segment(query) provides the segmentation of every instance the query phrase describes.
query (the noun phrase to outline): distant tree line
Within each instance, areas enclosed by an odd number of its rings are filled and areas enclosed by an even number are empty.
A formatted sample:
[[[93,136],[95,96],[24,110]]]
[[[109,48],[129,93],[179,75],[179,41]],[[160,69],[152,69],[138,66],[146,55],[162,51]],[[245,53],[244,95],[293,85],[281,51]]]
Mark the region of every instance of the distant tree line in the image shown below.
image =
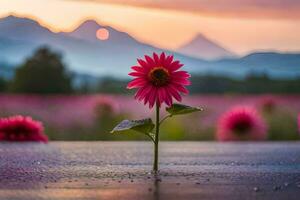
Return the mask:
[[[300,79],[272,79],[265,75],[261,75],[253,74],[243,79],[235,79],[227,77],[220,76],[204,75],[192,75],[191,81],[193,85],[187,86],[191,94],[196,94],[201,93],[208,94],[221,93],[219,94],[232,93],[238,93],[245,94],[249,93],[256,94],[268,93],[285,94],[300,94]],[[123,80],[123,81],[111,79],[106,79],[105,81],[101,82],[99,87],[98,87],[97,91],[103,93],[117,93],[124,94],[130,92],[125,88],[129,80]]]
[[[61,55],[57,53],[52,51],[46,47],[42,47],[35,51],[33,55],[27,59],[19,66],[17,68],[13,79],[9,81],[5,81],[2,77],[0,80],[0,91],[15,93],[32,93],[43,94],[66,93],[73,93],[72,84],[72,77],[70,72],[68,72],[64,64],[63,64]]]
[[[78,85],[74,85],[74,77],[70,71],[68,71],[62,60],[62,56],[46,47],[41,47],[30,57],[24,61],[21,65],[17,67],[15,74],[12,80],[6,80],[0,76],[0,92],[21,93],[50,94],[62,93],[65,94],[76,93],[80,94],[97,93],[104,93],[127,94],[130,92],[125,88],[129,80],[122,80],[109,77],[99,79],[98,83],[90,84],[88,80],[82,82]],[[188,87],[192,94],[203,93],[287,93],[300,93],[300,77],[297,79],[271,79],[265,74],[261,75],[255,74],[249,74],[245,79],[236,79],[222,76],[208,75],[194,75],[191,77],[192,85]]]
[[[270,93],[284,94],[287,93],[300,93],[300,79],[273,79],[269,78],[266,74],[264,75],[252,74],[243,79],[234,79],[226,77],[216,76],[204,76],[196,75],[191,78],[192,84],[189,88],[192,94],[193,93],[251,93],[255,94]]]

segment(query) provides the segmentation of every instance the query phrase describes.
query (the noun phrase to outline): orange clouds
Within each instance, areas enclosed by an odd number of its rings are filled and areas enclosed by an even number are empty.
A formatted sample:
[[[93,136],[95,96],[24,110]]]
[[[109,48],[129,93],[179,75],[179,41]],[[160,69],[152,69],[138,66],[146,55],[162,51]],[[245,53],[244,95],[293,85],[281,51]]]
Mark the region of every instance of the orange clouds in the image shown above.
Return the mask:
[[[114,4],[148,8],[169,9],[174,10],[191,12],[198,13],[202,15],[207,15],[231,17],[256,18],[277,18],[300,19],[300,0],[233,0],[168,0],[159,0],[155,1],[151,0],[88,0],[68,0],[66,1],[96,2],[104,4]]]

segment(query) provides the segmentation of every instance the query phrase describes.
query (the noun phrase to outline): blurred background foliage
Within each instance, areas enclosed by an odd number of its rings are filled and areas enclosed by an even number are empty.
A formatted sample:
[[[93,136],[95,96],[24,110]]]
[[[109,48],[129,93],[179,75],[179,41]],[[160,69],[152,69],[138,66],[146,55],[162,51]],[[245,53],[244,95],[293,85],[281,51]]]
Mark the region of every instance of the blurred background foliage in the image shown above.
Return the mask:
[[[110,77],[93,77],[72,73],[63,62],[62,55],[52,50],[46,46],[43,46],[35,51],[34,54],[18,66],[14,67],[14,75],[9,79],[0,76],[0,92],[5,93],[14,93],[49,94],[59,93],[66,94],[72,93],[75,94],[93,94],[98,93],[121,94],[132,94],[125,88],[129,80]],[[241,94],[262,94],[266,93],[287,94],[300,94],[300,77],[295,79],[276,79],[268,77],[267,73],[256,73],[254,72],[249,74],[244,78],[236,78],[217,75],[207,75],[193,74],[192,79],[191,77],[192,84],[189,88],[191,94],[216,94],[230,94],[234,93]]]
[[[92,123],[87,124],[74,122],[66,126],[62,126],[56,127],[55,123],[51,125],[44,120],[45,124],[49,124],[46,127],[46,132],[50,140],[84,140],[88,141],[101,140],[123,141],[128,140],[148,140],[148,138],[142,134],[134,131],[126,131],[120,134],[111,134],[110,132],[114,127],[118,123],[124,119],[135,119],[135,116],[127,111],[113,111],[112,105],[100,103],[94,107],[94,114]],[[170,141],[181,141],[185,140],[190,141],[204,141],[215,140],[216,138],[215,134],[218,121],[219,111],[214,111],[210,104],[210,107],[202,113],[197,113],[192,115],[172,117],[161,126],[161,140]],[[283,140],[299,140],[300,136],[297,125],[297,112],[292,110],[281,108],[276,102],[276,107],[271,111],[267,111],[263,109],[258,105],[257,108],[265,120],[268,127],[268,140],[274,141]],[[35,117],[39,120],[39,115]],[[209,118],[215,118],[210,121]],[[103,97],[104,100],[107,97]]]
[[[91,81],[90,77],[81,77],[69,71],[63,62],[60,54],[46,47],[42,47],[18,66],[16,66],[14,74],[10,79],[0,76],[0,115],[4,117],[19,114],[28,115],[43,122],[50,140],[147,140],[147,137],[133,131],[128,131],[121,134],[109,134],[113,127],[124,118],[135,118],[140,117],[139,112],[149,112],[147,108],[140,105],[135,108],[136,103],[132,96],[133,92],[125,89],[129,80],[116,79],[111,77],[104,77]],[[191,100],[194,105],[204,106],[204,112],[181,117],[172,118],[161,127],[161,139],[174,141],[183,140],[214,140],[218,116],[231,107],[244,102],[254,104],[267,122],[269,140],[295,140],[299,139],[296,117],[300,111],[300,97],[295,94],[300,94],[300,79],[271,79],[265,74],[258,74],[252,73],[242,79],[237,79],[212,75],[201,75],[193,74],[191,79],[192,84],[189,88],[192,95]],[[264,104],[258,103],[264,98],[265,94],[272,94],[270,101]],[[89,114],[85,114],[87,107],[88,106]],[[219,95],[210,98],[214,93]],[[248,98],[245,94],[253,96]],[[100,93],[105,95],[96,96]],[[295,95],[290,97],[286,94]],[[18,93],[18,95],[11,94]]]

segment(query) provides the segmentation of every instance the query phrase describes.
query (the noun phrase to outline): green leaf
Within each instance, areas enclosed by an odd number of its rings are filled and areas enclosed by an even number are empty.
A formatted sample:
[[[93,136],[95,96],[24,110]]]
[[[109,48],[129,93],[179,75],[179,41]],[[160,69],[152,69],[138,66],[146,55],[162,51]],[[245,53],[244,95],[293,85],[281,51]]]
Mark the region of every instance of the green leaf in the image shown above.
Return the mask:
[[[201,111],[203,111],[203,108],[187,106],[188,105],[179,104],[175,103],[170,106],[171,107],[166,108],[166,110],[171,116],[175,115],[179,115],[191,113]]]
[[[124,120],[115,127],[111,132],[112,133],[116,132],[120,132],[128,130],[134,130],[143,133],[147,135],[152,131],[155,126],[150,117],[146,119],[138,120]]]

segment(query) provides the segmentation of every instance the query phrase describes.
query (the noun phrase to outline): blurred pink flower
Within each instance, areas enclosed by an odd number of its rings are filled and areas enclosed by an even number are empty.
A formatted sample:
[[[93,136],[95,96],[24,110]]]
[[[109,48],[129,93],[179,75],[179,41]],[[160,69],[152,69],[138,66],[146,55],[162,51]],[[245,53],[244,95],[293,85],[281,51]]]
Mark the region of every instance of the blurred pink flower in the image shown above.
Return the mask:
[[[32,141],[45,142],[45,144],[48,140],[47,136],[44,133],[44,129],[42,123],[38,121],[34,121],[31,117],[18,115],[19,116],[14,116],[6,118],[1,118],[0,121],[0,141]]]
[[[114,99],[105,97],[101,97],[103,98],[99,98],[95,103],[95,106],[96,112],[113,114],[117,114],[119,112],[119,108],[118,104]]]
[[[243,106],[237,106],[228,111],[220,117],[217,129],[217,139],[221,141],[247,140],[263,140],[267,138],[267,127],[264,121],[255,108],[251,107]]]
[[[298,119],[298,128],[300,134],[300,114],[299,112]]]
[[[262,98],[260,102],[260,106],[262,110],[262,111],[270,113],[274,111],[276,109],[276,105],[277,103],[274,97],[270,96],[266,96]]]

